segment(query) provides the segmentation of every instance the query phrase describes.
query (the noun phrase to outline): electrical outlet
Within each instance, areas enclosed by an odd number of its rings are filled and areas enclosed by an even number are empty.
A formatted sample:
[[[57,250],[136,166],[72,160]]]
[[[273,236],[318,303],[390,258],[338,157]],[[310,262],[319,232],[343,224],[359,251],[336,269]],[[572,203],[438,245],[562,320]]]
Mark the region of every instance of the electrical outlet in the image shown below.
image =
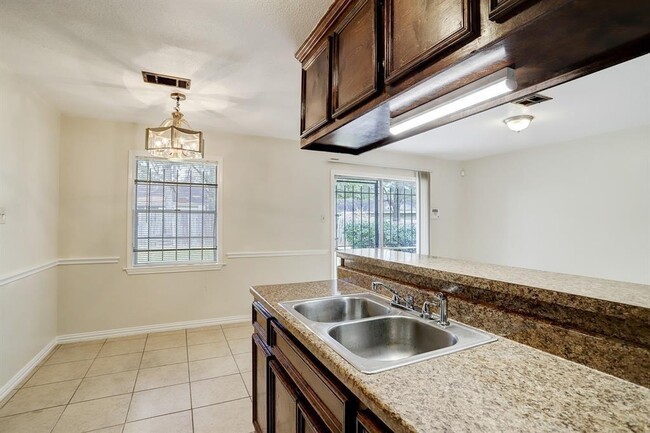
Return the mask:
[[[0,224],[5,224],[5,210],[4,208],[0,208]]]

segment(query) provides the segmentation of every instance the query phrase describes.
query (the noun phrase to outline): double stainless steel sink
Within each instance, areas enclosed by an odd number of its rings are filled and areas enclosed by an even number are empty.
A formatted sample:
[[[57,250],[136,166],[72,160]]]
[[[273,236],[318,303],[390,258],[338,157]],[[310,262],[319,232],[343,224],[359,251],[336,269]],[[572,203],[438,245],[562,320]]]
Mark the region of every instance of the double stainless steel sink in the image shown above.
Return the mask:
[[[422,319],[417,313],[392,307],[389,301],[382,297],[372,293],[364,293],[279,303],[282,307],[304,324],[352,365],[364,373],[375,373],[471,348],[497,340],[494,336],[454,321],[444,327],[436,324],[434,320]]]

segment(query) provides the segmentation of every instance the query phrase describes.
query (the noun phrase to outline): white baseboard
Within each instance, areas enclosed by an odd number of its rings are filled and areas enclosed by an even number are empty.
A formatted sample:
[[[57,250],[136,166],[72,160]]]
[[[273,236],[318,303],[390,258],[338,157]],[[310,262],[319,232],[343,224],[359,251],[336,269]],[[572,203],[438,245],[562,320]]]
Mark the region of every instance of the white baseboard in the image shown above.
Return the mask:
[[[160,332],[209,326],[239,323],[250,323],[251,319],[250,315],[243,315],[239,316],[234,316],[212,319],[206,319],[171,323],[141,326],[137,327],[122,328],[100,331],[62,335],[57,338],[57,343],[61,344],[92,340],[126,336],[144,333]]]
[[[18,372],[6,383],[0,388],[0,402],[29,375],[35,367],[41,363],[57,345],[57,337],[55,337],[40,351]]]
[[[0,389],[0,402],[19,384],[30,374],[35,367],[44,360],[51,351],[55,348],[57,344],[61,344],[125,336],[143,333],[150,333],[202,327],[206,326],[221,325],[239,323],[250,323],[251,319],[250,315],[241,315],[212,319],[208,319],[152,325],[124,328],[73,334],[62,335],[54,338],[18,372],[5,384]]]

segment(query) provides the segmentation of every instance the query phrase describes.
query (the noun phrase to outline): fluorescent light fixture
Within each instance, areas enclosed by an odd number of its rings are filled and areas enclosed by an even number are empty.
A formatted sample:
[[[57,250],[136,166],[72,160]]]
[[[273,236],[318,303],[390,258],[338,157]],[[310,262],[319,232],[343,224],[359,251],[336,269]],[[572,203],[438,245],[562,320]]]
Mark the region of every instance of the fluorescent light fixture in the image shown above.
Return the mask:
[[[397,135],[470,107],[513,91],[517,87],[513,68],[506,68],[474,82],[436,100],[429,102],[391,120],[390,134]]]

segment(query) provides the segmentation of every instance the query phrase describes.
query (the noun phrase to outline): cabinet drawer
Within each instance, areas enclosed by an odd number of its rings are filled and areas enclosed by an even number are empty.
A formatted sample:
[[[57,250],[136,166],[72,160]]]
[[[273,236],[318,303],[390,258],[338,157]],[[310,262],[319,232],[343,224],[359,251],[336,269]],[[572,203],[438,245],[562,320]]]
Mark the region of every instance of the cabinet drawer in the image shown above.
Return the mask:
[[[256,333],[258,333],[264,342],[268,344],[269,340],[268,336],[270,335],[270,320],[272,317],[268,311],[264,308],[260,302],[256,301],[252,305],[252,322],[255,329]]]
[[[329,378],[291,338],[279,328],[276,323],[272,323],[272,335],[273,353],[286,369],[315,411],[321,417],[328,428],[335,432],[343,432],[347,421],[353,413],[352,402],[342,387]]]

